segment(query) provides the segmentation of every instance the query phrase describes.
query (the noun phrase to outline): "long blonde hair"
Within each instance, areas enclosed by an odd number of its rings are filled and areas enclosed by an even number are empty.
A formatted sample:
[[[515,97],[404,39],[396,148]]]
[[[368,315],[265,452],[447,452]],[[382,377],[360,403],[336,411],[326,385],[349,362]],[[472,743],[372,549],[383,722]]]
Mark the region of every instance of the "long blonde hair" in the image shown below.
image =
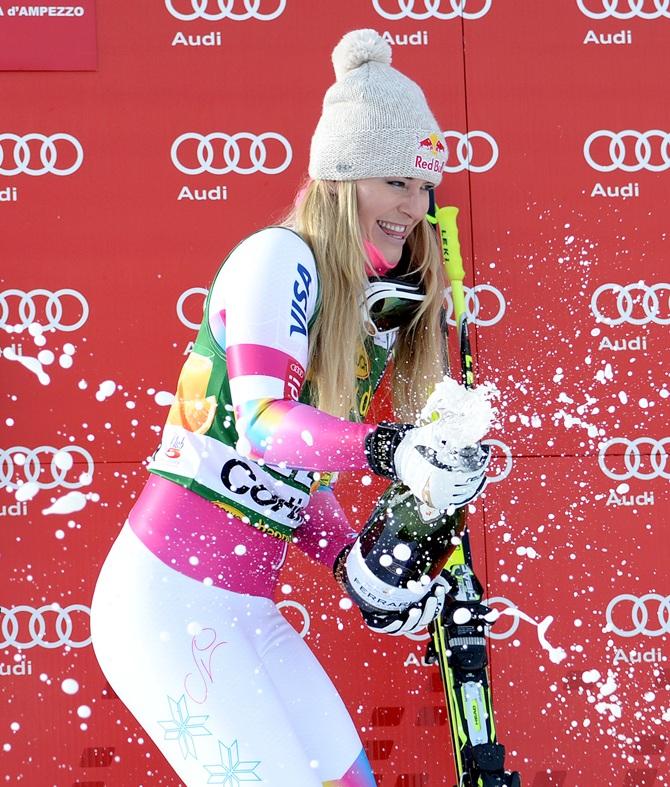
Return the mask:
[[[320,306],[310,333],[309,379],[313,405],[325,411],[346,419],[359,410],[356,405],[357,383],[356,371],[357,351],[368,336],[362,308],[366,283],[366,255],[360,231],[355,183],[350,181],[314,181],[308,183],[301,193],[296,206],[283,222],[293,228],[307,242],[315,256],[320,286]],[[406,240],[410,253],[409,270],[420,272],[426,295],[410,324],[400,329],[395,346],[392,384],[394,409],[398,418],[413,422],[430,392],[446,371],[440,324],[440,310],[443,306],[444,278],[440,252],[434,229],[423,219]]]

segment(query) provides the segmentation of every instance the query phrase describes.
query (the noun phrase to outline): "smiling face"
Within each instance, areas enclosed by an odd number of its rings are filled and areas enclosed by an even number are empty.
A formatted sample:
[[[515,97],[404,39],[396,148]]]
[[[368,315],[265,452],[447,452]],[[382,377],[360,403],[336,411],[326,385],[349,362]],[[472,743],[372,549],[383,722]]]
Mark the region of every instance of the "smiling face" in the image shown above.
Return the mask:
[[[412,178],[370,178],[356,181],[356,188],[359,224],[363,238],[376,246],[390,264],[395,265],[400,260],[404,243],[410,233],[426,214],[429,204],[429,194],[433,187],[433,183]]]

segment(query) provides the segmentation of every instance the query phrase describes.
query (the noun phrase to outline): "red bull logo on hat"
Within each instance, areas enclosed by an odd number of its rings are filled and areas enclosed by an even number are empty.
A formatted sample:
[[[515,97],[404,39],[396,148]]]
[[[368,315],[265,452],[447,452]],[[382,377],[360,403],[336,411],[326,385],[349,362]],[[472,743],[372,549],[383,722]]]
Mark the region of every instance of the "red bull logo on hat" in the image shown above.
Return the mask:
[[[418,142],[419,152],[416,156],[415,161],[415,166],[420,169],[441,173],[444,167],[444,159],[446,155],[446,147],[440,136],[436,133],[432,133],[428,136]],[[430,153],[430,159],[424,156],[425,153]]]
[[[418,142],[420,150],[425,150],[430,151],[433,156],[437,156],[445,152],[445,146],[438,134],[432,133],[426,138]]]

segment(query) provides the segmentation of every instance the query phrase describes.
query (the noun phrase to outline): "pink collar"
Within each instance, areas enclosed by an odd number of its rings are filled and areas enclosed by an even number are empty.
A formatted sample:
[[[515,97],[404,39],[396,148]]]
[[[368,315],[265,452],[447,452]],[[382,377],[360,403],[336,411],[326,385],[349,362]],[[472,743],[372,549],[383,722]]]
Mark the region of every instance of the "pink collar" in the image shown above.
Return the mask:
[[[374,244],[365,239],[364,245],[368,258],[368,273],[373,273],[379,276],[383,276],[396,267],[396,263],[391,264]]]

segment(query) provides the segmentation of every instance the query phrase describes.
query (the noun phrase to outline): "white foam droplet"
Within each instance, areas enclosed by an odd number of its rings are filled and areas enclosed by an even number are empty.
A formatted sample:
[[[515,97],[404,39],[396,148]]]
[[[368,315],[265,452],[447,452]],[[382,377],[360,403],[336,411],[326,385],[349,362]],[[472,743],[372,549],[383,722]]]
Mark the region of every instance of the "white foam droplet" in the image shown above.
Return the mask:
[[[16,500],[20,502],[28,501],[34,498],[39,490],[39,485],[33,481],[29,481],[19,486],[14,495]]]
[[[37,358],[39,362],[43,365],[49,365],[53,363],[55,359],[54,353],[50,350],[44,349],[37,354]]]
[[[57,499],[47,508],[42,510],[42,514],[46,515],[53,514],[67,514],[82,510],[85,506],[87,501],[86,495],[77,491],[72,491]]]
[[[112,396],[116,389],[116,383],[111,380],[104,380],[99,386],[95,396],[98,401],[103,401],[108,398]]]
[[[301,437],[304,442],[309,446],[313,446],[314,443],[314,439],[310,431],[304,429],[301,433]]]
[[[67,451],[61,450],[54,455],[53,460],[54,464],[60,469],[66,471],[70,469],[73,465],[74,460],[71,453]]]
[[[77,681],[71,678],[67,678],[62,681],[61,686],[62,691],[67,694],[73,695],[79,691],[79,685]]]
[[[405,562],[410,559],[411,555],[412,555],[411,548],[406,544],[399,543],[394,547],[393,552],[393,557],[400,561]]]
[[[73,344],[68,342],[63,345],[63,352],[69,356],[74,355],[75,351],[75,348]]]
[[[615,681],[613,673],[610,671],[606,680],[600,688],[600,696],[604,697],[608,696],[616,691],[617,685]]]
[[[458,625],[463,625],[467,623],[471,620],[472,616],[471,612],[466,608],[458,608],[453,614],[453,621]]]
[[[2,352],[3,357],[8,360],[17,362],[36,375],[39,382],[43,385],[47,385],[51,382],[49,375],[45,373],[40,362],[37,358],[17,354],[11,347],[7,347]]]
[[[174,401],[174,394],[167,391],[157,391],[154,396],[154,401],[160,406],[170,406]]]

